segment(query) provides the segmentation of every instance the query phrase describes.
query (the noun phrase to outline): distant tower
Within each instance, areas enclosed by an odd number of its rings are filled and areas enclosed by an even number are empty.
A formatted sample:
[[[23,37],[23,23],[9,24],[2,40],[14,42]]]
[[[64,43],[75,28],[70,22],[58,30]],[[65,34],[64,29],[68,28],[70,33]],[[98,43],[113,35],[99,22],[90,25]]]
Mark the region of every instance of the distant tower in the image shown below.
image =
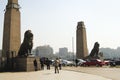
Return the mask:
[[[21,39],[20,38],[20,14],[19,7],[20,9],[18,2],[18,0],[8,0],[8,3],[7,4],[5,13],[4,18],[4,24],[3,39],[3,46],[2,44],[3,57],[5,57],[9,55],[10,57],[10,54],[8,53],[13,52],[17,53],[20,46]],[[16,55],[18,54],[14,55],[14,58]],[[12,55],[13,57],[13,54]]]
[[[83,21],[79,22],[78,23],[76,33],[76,58],[83,58],[87,56],[88,56],[87,42],[86,35],[86,29]]]

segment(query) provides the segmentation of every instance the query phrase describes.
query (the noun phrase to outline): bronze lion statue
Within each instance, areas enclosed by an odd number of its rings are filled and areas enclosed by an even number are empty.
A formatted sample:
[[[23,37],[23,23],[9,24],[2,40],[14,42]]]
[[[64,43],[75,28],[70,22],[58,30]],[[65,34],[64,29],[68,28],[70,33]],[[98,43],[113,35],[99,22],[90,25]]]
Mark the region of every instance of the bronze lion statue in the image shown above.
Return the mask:
[[[31,51],[33,46],[33,35],[31,31],[32,30],[27,30],[24,34],[24,38],[23,43],[22,43],[18,52],[18,56],[24,56],[27,57],[30,53],[31,55]]]
[[[99,51],[99,46],[100,46],[98,42],[95,42],[94,46],[89,56],[92,57],[96,57],[97,59]]]

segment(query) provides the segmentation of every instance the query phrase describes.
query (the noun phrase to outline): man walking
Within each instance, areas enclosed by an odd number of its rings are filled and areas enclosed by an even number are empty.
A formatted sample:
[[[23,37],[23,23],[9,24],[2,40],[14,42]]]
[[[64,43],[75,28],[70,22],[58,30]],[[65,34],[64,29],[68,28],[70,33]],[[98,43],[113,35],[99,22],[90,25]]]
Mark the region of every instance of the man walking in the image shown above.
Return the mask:
[[[47,70],[50,70],[50,60],[47,58],[46,60]]]
[[[55,63],[54,67],[55,65],[55,74],[58,73],[59,73],[59,68],[58,70],[59,64],[59,60],[60,59],[56,58]]]

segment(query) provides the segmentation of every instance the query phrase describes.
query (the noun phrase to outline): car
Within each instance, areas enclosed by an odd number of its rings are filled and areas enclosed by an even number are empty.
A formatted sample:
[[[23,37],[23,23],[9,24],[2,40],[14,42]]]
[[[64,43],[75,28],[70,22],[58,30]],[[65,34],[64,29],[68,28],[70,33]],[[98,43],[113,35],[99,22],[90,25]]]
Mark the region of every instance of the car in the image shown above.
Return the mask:
[[[112,61],[111,59],[110,64],[111,67],[115,67],[116,65],[115,61],[113,59]]]
[[[104,61],[103,63],[100,59],[90,59],[92,60],[87,60],[87,61],[82,63],[81,66],[97,66],[98,68],[98,66],[102,67],[104,65]]]
[[[61,60],[61,64],[62,66],[66,66],[67,64],[66,60]]]
[[[114,66],[120,65],[120,60],[110,60],[110,66],[112,67],[116,67]]]
[[[108,65],[106,66],[110,65],[110,61],[109,60],[105,60],[104,63],[104,65]]]
[[[78,60],[78,64],[76,65],[81,66],[81,64],[82,64],[87,61],[83,60],[84,59],[76,59]]]
[[[69,61],[64,59],[61,59],[60,62],[62,66],[73,66],[73,61]],[[53,67],[55,62],[53,59],[52,62]]]
[[[120,65],[120,60],[116,60],[115,63],[116,65]]]
[[[71,61],[65,60],[61,60],[61,64],[64,66],[72,66],[73,64],[73,62]]]

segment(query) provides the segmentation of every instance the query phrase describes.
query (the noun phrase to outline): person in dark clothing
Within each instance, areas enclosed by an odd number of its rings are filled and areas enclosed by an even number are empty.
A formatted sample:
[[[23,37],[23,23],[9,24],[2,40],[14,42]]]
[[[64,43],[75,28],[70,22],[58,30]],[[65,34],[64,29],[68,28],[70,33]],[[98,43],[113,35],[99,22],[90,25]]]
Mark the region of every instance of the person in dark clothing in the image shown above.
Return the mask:
[[[37,60],[35,58],[34,62],[34,66],[36,72],[37,70]]]
[[[47,70],[50,70],[50,61],[47,57],[46,60]]]
[[[41,69],[44,70],[44,58],[40,58]]]
[[[78,61],[79,63],[78,59],[75,59],[76,67],[78,66]]]

